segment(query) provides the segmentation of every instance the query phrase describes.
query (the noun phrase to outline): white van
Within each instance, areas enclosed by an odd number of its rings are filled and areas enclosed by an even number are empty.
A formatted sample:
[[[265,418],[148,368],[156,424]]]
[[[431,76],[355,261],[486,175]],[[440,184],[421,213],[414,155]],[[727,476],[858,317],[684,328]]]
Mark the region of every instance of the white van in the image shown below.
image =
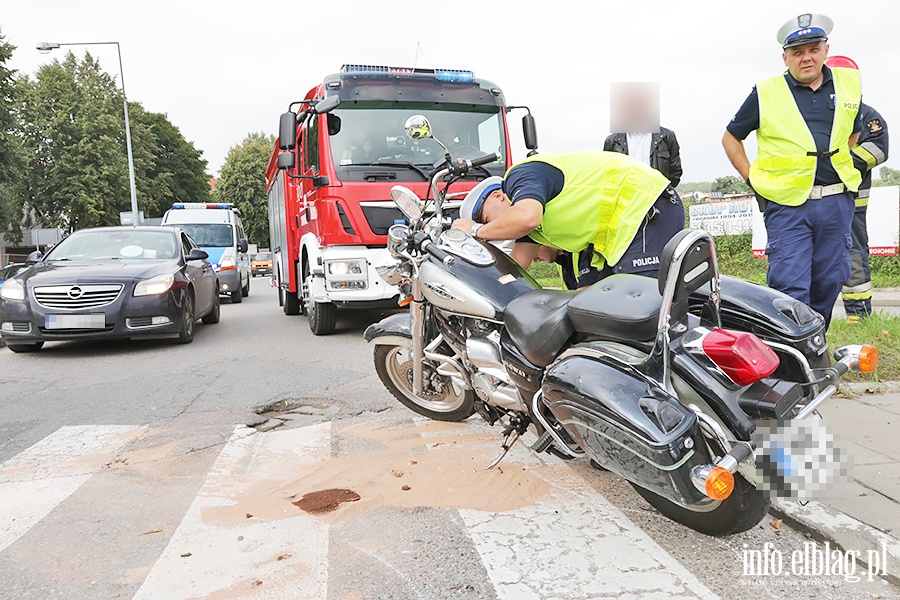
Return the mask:
[[[220,294],[230,295],[232,303],[241,303],[243,297],[249,296],[250,280],[250,263],[248,251],[248,243],[240,217],[240,211],[231,204],[207,203],[175,203],[165,214],[162,220],[162,225],[177,225],[189,233],[198,245],[209,254],[209,261],[213,264],[218,276]]]

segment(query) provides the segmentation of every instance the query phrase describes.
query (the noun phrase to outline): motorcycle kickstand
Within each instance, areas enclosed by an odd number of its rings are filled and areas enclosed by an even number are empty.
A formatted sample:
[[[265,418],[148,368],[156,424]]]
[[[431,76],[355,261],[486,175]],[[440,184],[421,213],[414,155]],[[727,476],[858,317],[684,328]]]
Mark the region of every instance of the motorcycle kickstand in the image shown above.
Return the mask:
[[[520,438],[520,434],[518,430],[510,426],[511,432],[507,434],[504,441],[501,445],[502,451],[489,465],[481,469],[473,469],[473,473],[478,473],[487,471],[492,469],[499,464],[511,448]]]

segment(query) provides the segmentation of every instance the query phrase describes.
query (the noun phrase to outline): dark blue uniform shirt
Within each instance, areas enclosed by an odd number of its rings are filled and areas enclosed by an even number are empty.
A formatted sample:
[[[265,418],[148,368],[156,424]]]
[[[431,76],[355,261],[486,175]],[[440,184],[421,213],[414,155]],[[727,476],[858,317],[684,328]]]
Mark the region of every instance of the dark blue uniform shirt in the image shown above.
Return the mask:
[[[812,90],[809,86],[797,82],[788,71],[784,75],[796,104],[809,129],[812,134],[818,151],[827,152],[830,147],[830,138],[833,125],[835,106],[835,90],[832,72],[827,66],[823,66],[824,80],[818,89]],[[758,129],[760,125],[759,103],[757,90],[755,86],[726,129],[737,139],[744,140],[753,131]],[[820,157],[817,162],[815,185],[831,185],[841,181],[829,159]],[[858,116],[854,124],[853,133],[861,132],[861,121]]]

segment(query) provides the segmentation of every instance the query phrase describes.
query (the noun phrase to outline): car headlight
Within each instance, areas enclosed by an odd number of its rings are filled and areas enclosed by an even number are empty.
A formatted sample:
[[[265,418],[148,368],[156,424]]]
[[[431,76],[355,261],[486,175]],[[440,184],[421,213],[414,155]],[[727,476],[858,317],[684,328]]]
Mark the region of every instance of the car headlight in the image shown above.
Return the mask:
[[[135,287],[133,296],[158,295],[166,292],[173,286],[175,278],[173,274],[155,276],[149,279],[140,281]]]
[[[222,258],[219,264],[219,270],[234,270],[238,267],[234,256],[227,256]]]
[[[18,300],[20,301],[25,299],[25,286],[14,279],[9,279],[4,282],[0,288],[0,297],[7,300]]]

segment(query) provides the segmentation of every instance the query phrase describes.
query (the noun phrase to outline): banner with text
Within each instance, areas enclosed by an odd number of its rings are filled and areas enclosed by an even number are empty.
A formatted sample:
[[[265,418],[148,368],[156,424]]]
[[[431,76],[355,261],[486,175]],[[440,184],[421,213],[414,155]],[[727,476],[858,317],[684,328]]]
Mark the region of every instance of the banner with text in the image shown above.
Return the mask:
[[[900,186],[872,187],[867,210],[867,228],[869,239],[870,256],[896,256],[900,251]],[[753,201],[752,240],[752,252],[755,257],[764,257],[767,240],[766,231],[762,214]],[[825,198],[816,202],[827,202],[829,198]]]

